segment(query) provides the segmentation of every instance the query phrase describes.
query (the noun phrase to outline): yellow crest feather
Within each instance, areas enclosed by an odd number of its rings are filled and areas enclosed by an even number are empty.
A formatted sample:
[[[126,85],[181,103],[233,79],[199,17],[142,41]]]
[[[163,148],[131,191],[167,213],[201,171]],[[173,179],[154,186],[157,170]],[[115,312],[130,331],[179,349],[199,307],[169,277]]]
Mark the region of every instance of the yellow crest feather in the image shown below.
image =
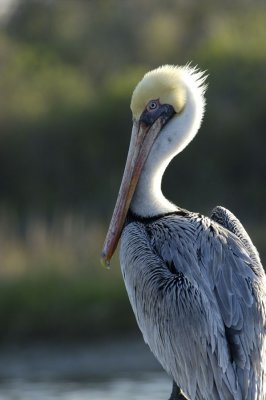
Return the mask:
[[[184,107],[186,99],[186,91],[182,82],[180,68],[176,66],[166,65],[149,72],[145,74],[142,80],[137,85],[132,95],[131,106],[132,113],[134,118],[138,119],[150,100],[154,100],[159,99],[161,104],[168,104],[172,105],[178,114]]]

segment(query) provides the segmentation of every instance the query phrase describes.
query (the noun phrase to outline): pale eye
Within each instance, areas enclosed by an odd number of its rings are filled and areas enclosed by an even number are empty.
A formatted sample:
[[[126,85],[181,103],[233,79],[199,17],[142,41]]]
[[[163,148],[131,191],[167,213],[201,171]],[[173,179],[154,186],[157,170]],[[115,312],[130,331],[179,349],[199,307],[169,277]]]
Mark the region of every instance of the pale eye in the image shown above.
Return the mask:
[[[148,104],[147,106],[147,110],[150,111],[155,111],[159,106],[159,100],[151,100]]]

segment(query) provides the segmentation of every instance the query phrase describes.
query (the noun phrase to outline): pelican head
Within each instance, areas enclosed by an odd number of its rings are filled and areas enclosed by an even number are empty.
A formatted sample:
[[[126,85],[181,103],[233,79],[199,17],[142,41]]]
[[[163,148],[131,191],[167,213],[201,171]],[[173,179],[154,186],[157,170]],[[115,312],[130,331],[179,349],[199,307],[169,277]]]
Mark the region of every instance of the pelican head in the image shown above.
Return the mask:
[[[176,67],[167,65],[167,66],[160,67],[145,74],[142,80],[137,85],[132,95],[131,104],[131,108],[134,120],[140,120],[144,110],[148,109],[153,115],[157,105],[158,109],[160,105],[168,105],[172,107],[174,112],[178,114],[182,111],[186,101],[186,92],[185,87],[182,81],[180,69]],[[154,102],[158,104],[155,106]]]
[[[131,101],[131,107],[133,118],[133,125],[128,155],[124,172],[116,204],[103,249],[102,260],[104,264],[108,264],[117,246],[129,208],[135,213],[143,217],[158,215],[178,209],[161,194],[161,179],[166,167],[174,156],[185,148],[198,131],[203,116],[205,103],[204,96],[205,87],[204,83],[205,79],[204,73],[188,66],[182,67],[165,65],[145,74],[143,78],[137,85],[133,93]]]

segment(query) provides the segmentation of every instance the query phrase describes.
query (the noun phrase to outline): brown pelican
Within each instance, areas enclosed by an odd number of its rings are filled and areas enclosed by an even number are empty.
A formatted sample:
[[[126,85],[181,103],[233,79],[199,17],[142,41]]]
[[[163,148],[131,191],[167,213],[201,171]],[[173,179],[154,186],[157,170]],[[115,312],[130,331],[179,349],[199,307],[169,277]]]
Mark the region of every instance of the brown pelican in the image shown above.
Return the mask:
[[[216,207],[209,218],[176,206],[167,200],[161,192],[161,182],[164,171],[172,158],[184,149],[197,133],[204,113],[205,78],[203,73],[188,66],[178,67],[166,65],[147,73],[135,88],[132,97],[133,128],[127,161],[117,201],[103,250],[103,261],[109,263],[121,235],[120,261],[123,276],[130,301],[144,339],[158,360],[174,381],[171,399],[212,400],[263,400],[266,395],[266,277],[257,251],[240,222],[231,212],[222,207]]]

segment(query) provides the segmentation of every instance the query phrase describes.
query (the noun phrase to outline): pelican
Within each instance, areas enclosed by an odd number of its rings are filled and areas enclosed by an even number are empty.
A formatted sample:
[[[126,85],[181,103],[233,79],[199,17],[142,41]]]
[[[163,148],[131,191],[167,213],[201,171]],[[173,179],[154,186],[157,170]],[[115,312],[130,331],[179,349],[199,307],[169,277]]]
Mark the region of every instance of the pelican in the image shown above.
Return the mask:
[[[161,181],[165,170],[170,161],[188,145],[199,129],[205,109],[205,73],[189,66],[173,66],[165,65],[147,73],[137,85],[132,95],[131,106],[133,117],[133,127],[127,160],[118,197],[104,245],[102,256],[104,263],[109,263],[121,236],[120,257],[121,269],[128,295],[139,327],[146,342],[162,366],[173,379],[171,399],[210,400],[262,400],[266,398],[266,277],[256,248],[239,220],[228,210],[220,206],[216,206],[209,217],[178,207],[166,199],[161,191]]]

